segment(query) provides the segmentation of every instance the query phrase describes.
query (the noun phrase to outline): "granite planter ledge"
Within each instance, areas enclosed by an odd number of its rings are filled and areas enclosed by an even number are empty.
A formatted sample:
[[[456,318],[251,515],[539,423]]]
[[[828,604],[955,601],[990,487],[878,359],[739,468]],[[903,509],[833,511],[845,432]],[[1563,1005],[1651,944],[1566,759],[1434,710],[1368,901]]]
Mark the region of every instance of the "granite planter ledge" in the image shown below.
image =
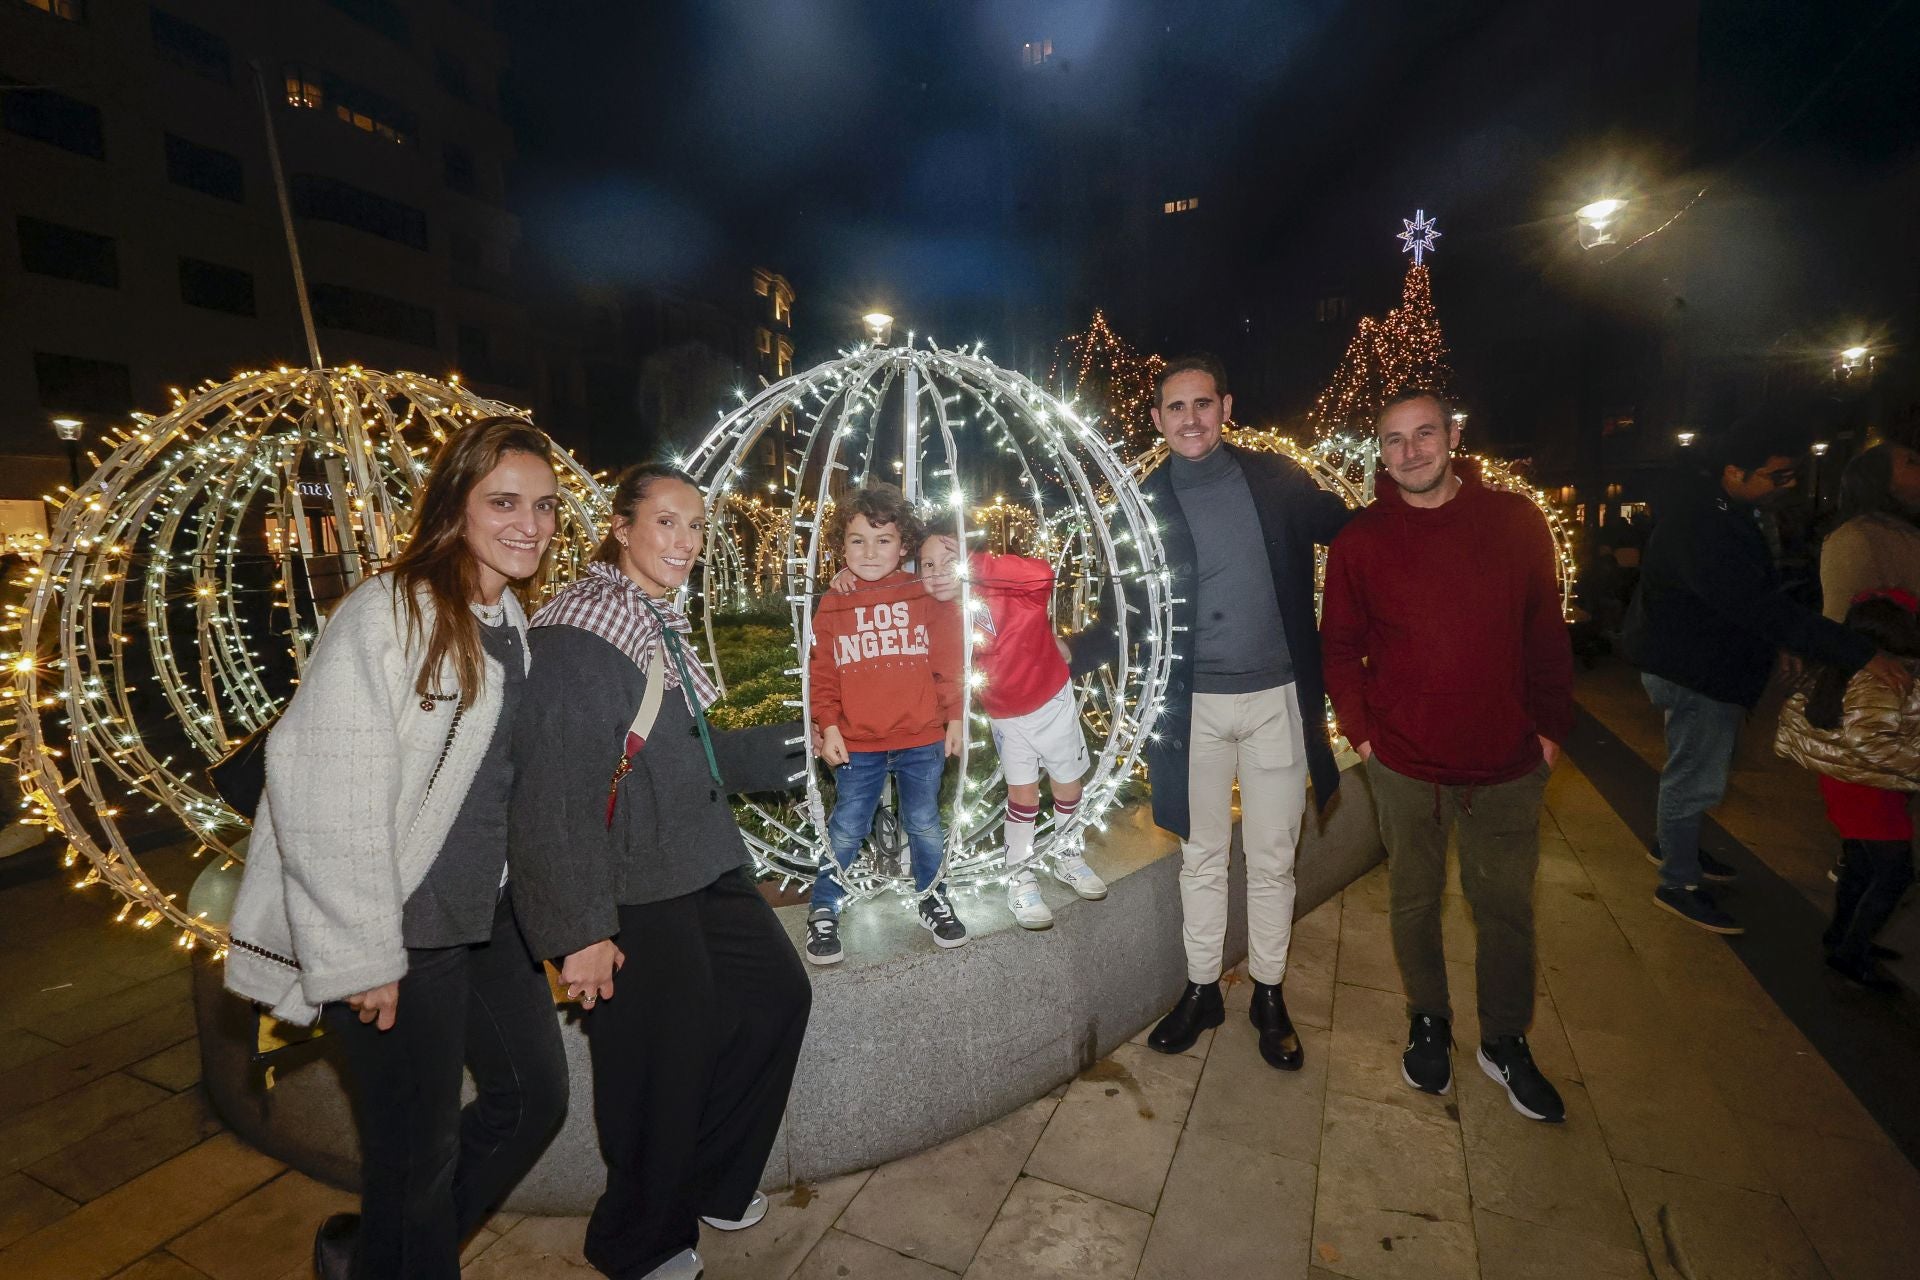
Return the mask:
[[[848,958],[836,967],[812,969],[814,1008],[788,1112],[762,1184],[769,1189],[867,1168],[925,1149],[997,1119],[1072,1078],[1164,1013],[1185,983],[1176,840],[1154,827],[1144,806],[1134,806],[1089,840],[1087,859],[1110,883],[1106,900],[1084,903],[1051,879],[1043,887],[1057,922],[1046,932],[1023,931],[1010,919],[999,889],[957,895],[956,907],[974,936],[965,948],[940,952],[903,903],[875,903],[849,909],[842,931]],[[219,964],[201,961],[194,972],[204,1080],[217,1113],[230,1128],[260,1150],[320,1179],[351,1189],[357,1182],[357,1149],[348,1102],[325,1038],[257,1059],[254,1009],[221,989]],[[585,1214],[605,1184],[592,1123],[588,1049],[576,1010],[559,1009],[574,1100],[561,1134],[505,1207],[537,1214]],[[1299,859],[1299,915],[1315,909],[1378,862],[1383,855],[1362,770],[1350,770],[1324,825],[1310,816]],[[1228,963],[1244,955],[1243,868],[1236,848]],[[804,934],[804,905],[778,912],[797,948]]]

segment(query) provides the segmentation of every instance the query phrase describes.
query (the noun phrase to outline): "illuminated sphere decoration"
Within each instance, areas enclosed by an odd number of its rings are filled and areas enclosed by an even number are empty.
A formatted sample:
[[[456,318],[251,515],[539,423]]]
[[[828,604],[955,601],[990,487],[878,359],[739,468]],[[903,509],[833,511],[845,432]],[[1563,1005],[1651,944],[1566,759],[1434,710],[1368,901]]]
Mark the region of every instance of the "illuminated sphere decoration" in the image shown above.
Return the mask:
[[[835,497],[869,480],[897,483],[918,506],[928,530],[953,533],[969,550],[1015,549],[1053,563],[1055,630],[1079,630],[1102,618],[1118,622],[1121,658],[1078,684],[1092,767],[1080,811],[1061,826],[1042,825],[1035,848],[1040,857],[1075,847],[1087,825],[1098,826],[1129,784],[1163,695],[1171,662],[1169,577],[1154,516],[1124,461],[1090,418],[970,349],[871,344],[770,385],[725,415],[682,463],[708,492],[709,542],[691,587],[697,629],[705,626],[705,657],[724,691],[730,675],[723,657],[726,616],[751,591],[791,622],[792,644],[778,719],[800,719],[809,694],[805,659],[812,602],[831,582],[838,559],[827,529]],[[965,633],[967,745],[949,778],[942,806],[947,835],[945,876],[957,888],[980,887],[1006,878],[1001,833],[1005,789],[976,693],[984,675],[974,668],[975,627]],[[811,882],[825,854],[828,796],[809,744],[804,794],[789,802],[752,797],[736,809],[759,872],[788,884]],[[910,899],[912,883],[884,813],[846,879],[855,899],[895,893]],[[985,609],[964,579],[959,606],[970,617]],[[1126,610],[1122,591],[1136,592],[1142,612]]]
[[[182,945],[224,945],[223,920],[188,900],[188,884],[161,885],[142,868],[140,851],[180,843],[164,831],[174,821],[223,869],[243,860],[247,820],[211,793],[202,769],[273,718],[291,693],[328,610],[352,585],[389,563],[408,538],[411,500],[440,442],[469,421],[524,412],[480,397],[454,382],[350,367],[244,373],[222,385],[204,384],[162,417],[139,416],[106,436],[112,452],[61,506],[49,548],[29,575],[27,603],[0,636],[7,681],[0,713],[12,721],[5,751],[18,772],[26,820],[49,826],[69,840],[68,864],[88,863],[78,886],[105,883],[127,900],[119,915],[140,927],[177,926]],[[589,556],[608,504],[595,480],[559,451],[563,502],[553,555],[556,579],[567,580]]]

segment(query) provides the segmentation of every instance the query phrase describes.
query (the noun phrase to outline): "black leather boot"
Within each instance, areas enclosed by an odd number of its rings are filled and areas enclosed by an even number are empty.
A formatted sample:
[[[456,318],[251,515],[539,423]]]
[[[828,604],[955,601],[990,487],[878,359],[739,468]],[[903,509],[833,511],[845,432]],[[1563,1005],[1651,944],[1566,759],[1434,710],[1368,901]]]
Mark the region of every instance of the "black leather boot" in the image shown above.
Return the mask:
[[[314,1271],[319,1280],[348,1280],[351,1272],[354,1246],[360,1220],[359,1214],[335,1214],[327,1218],[317,1231],[314,1243]]]
[[[1219,1026],[1224,1020],[1224,1004],[1217,981],[1209,984],[1188,983],[1184,992],[1173,1008],[1156,1027],[1149,1037],[1148,1044],[1151,1049],[1166,1054],[1180,1054],[1191,1048],[1205,1030]]]
[[[1250,1006],[1250,1020],[1259,1033],[1259,1048],[1262,1056],[1268,1064],[1279,1070],[1296,1071],[1302,1067],[1304,1059],[1303,1047],[1287,1012],[1280,986],[1265,984],[1255,981]]]

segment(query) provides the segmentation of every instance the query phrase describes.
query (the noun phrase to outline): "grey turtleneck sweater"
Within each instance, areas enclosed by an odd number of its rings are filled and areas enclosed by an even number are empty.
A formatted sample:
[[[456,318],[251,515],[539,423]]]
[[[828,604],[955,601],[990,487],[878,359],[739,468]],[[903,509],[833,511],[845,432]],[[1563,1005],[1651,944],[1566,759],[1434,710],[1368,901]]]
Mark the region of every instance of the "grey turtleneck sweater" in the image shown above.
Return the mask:
[[[1197,554],[1196,634],[1194,638],[1194,692],[1198,694],[1235,694],[1256,692],[1293,682],[1294,674],[1257,511],[1241,466],[1229,450],[1220,446],[1196,462],[1173,453],[1169,458],[1171,484],[1192,534]]]

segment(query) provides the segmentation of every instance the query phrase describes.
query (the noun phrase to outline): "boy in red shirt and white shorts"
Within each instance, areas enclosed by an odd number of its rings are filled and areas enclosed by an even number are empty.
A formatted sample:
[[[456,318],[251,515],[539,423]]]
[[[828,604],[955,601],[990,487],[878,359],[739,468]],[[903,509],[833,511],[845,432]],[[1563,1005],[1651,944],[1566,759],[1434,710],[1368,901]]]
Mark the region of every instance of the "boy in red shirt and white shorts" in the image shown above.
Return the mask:
[[[1006,782],[1007,804],[1004,828],[1009,871],[1008,905],[1017,922],[1028,929],[1045,929],[1054,922],[1030,866],[1039,811],[1039,780],[1043,768],[1050,779],[1056,826],[1064,825],[1078,809],[1090,762],[1063,642],[1053,633],[1049,607],[1054,587],[1054,572],[1047,560],[976,552],[967,557],[974,607],[974,667],[986,676],[980,690]],[[917,567],[929,595],[939,602],[955,601],[960,593],[959,554],[951,535],[928,535],[921,544]],[[1051,874],[1085,900],[1105,898],[1108,887],[1083,859],[1076,844],[1055,852]]]

